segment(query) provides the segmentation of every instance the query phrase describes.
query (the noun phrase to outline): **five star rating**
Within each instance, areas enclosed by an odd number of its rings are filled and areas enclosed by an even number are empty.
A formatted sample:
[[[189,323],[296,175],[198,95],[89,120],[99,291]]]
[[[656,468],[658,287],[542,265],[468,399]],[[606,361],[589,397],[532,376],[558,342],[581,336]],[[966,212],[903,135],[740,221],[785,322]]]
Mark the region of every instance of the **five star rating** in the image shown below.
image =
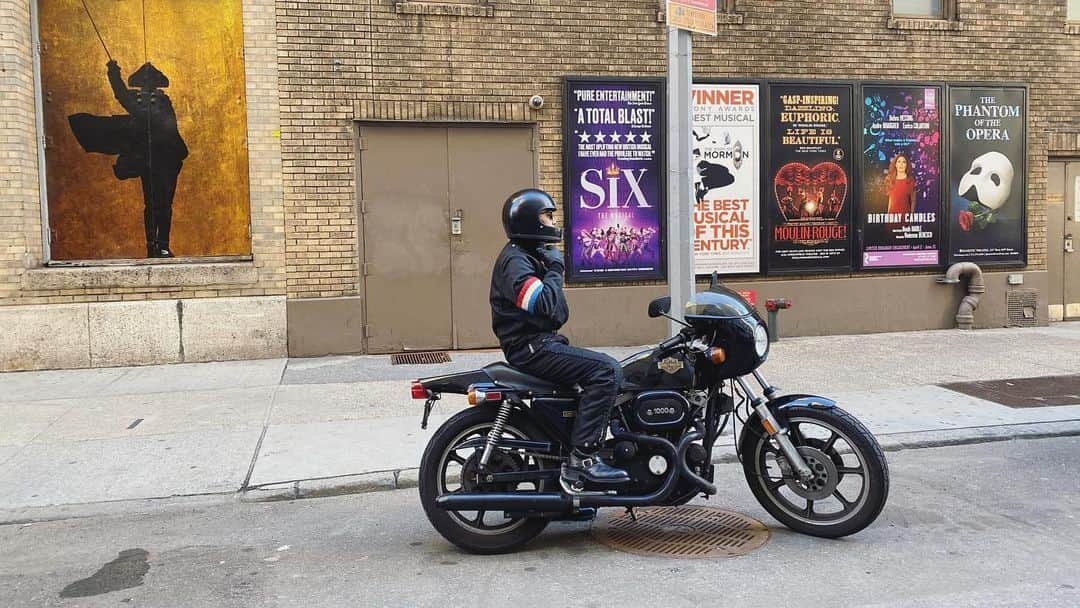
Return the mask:
[[[599,131],[592,133],[585,131],[576,132],[581,143],[605,143],[610,141],[612,143],[621,143],[624,141],[627,143],[636,143],[640,140],[641,143],[651,143],[651,133],[633,133],[623,134],[615,132],[613,133],[606,133]]]

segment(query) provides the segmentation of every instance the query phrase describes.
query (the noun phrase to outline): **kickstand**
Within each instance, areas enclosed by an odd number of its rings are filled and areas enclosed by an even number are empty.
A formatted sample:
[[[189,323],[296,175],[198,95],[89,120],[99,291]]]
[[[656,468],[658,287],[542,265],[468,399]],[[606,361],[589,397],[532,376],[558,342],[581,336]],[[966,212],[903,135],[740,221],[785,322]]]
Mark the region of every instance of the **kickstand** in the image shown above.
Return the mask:
[[[626,507],[626,511],[630,516],[633,522],[637,522],[637,519],[632,507]]]

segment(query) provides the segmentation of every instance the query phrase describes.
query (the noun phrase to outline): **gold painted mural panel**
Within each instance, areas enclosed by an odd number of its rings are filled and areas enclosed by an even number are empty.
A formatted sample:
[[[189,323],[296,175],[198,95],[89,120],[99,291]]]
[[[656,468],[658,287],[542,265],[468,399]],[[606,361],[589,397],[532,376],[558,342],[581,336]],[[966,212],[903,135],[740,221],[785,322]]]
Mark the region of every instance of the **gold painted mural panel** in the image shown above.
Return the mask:
[[[250,214],[241,0],[40,0],[39,5],[47,187],[51,253],[53,260],[77,260],[245,255],[250,253],[249,218]]]

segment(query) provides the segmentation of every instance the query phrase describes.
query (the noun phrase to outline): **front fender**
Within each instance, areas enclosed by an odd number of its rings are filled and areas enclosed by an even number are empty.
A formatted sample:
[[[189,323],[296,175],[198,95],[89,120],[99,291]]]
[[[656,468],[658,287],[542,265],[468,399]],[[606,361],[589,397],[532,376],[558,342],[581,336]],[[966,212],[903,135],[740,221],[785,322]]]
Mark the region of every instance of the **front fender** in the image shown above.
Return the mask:
[[[826,409],[838,407],[835,401],[821,396],[802,394],[793,394],[780,396],[773,399],[767,403],[768,407],[775,414],[783,414],[785,410],[798,406],[822,408]]]
[[[831,399],[815,395],[799,394],[779,396],[767,402],[767,406],[780,423],[786,425],[788,420],[787,410],[798,406],[828,409],[837,407],[836,402]],[[763,432],[759,415],[755,410],[751,415],[743,427],[738,444],[740,452],[749,448],[747,441],[755,438]]]

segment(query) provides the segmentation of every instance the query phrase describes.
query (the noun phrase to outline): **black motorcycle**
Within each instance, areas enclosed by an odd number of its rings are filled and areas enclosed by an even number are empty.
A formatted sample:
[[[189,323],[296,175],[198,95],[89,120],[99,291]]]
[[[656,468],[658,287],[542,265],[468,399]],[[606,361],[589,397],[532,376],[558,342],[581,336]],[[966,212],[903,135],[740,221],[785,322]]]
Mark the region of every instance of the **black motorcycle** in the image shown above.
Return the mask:
[[[558,386],[498,362],[474,371],[418,380],[412,384],[412,397],[426,400],[422,425],[425,429],[432,408],[443,393],[466,394],[472,407],[452,416],[434,433],[421,458],[418,487],[423,507],[433,526],[449,541],[470,552],[490,554],[514,550],[538,535],[551,520],[591,520],[598,508],[685,504],[699,494],[716,494],[712,448],[733,415],[743,423],[736,447],[751,492],[769,513],[792,530],[829,539],[854,534],[874,521],[886,503],[889,479],[886,460],[875,438],[861,423],[827,398],[800,394],[781,396],[757,370],[769,354],[767,327],[751,305],[715,280],[707,291],[697,293],[687,305],[684,320],[669,316],[670,298],[659,298],[649,304],[649,317],[664,316],[684,326],[678,334],[622,362],[624,379],[601,454],[629,473],[632,481],[615,486],[568,485],[559,474],[571,451],[570,433],[579,397],[580,387]],[[752,376],[764,394],[757,395],[743,376]]]

